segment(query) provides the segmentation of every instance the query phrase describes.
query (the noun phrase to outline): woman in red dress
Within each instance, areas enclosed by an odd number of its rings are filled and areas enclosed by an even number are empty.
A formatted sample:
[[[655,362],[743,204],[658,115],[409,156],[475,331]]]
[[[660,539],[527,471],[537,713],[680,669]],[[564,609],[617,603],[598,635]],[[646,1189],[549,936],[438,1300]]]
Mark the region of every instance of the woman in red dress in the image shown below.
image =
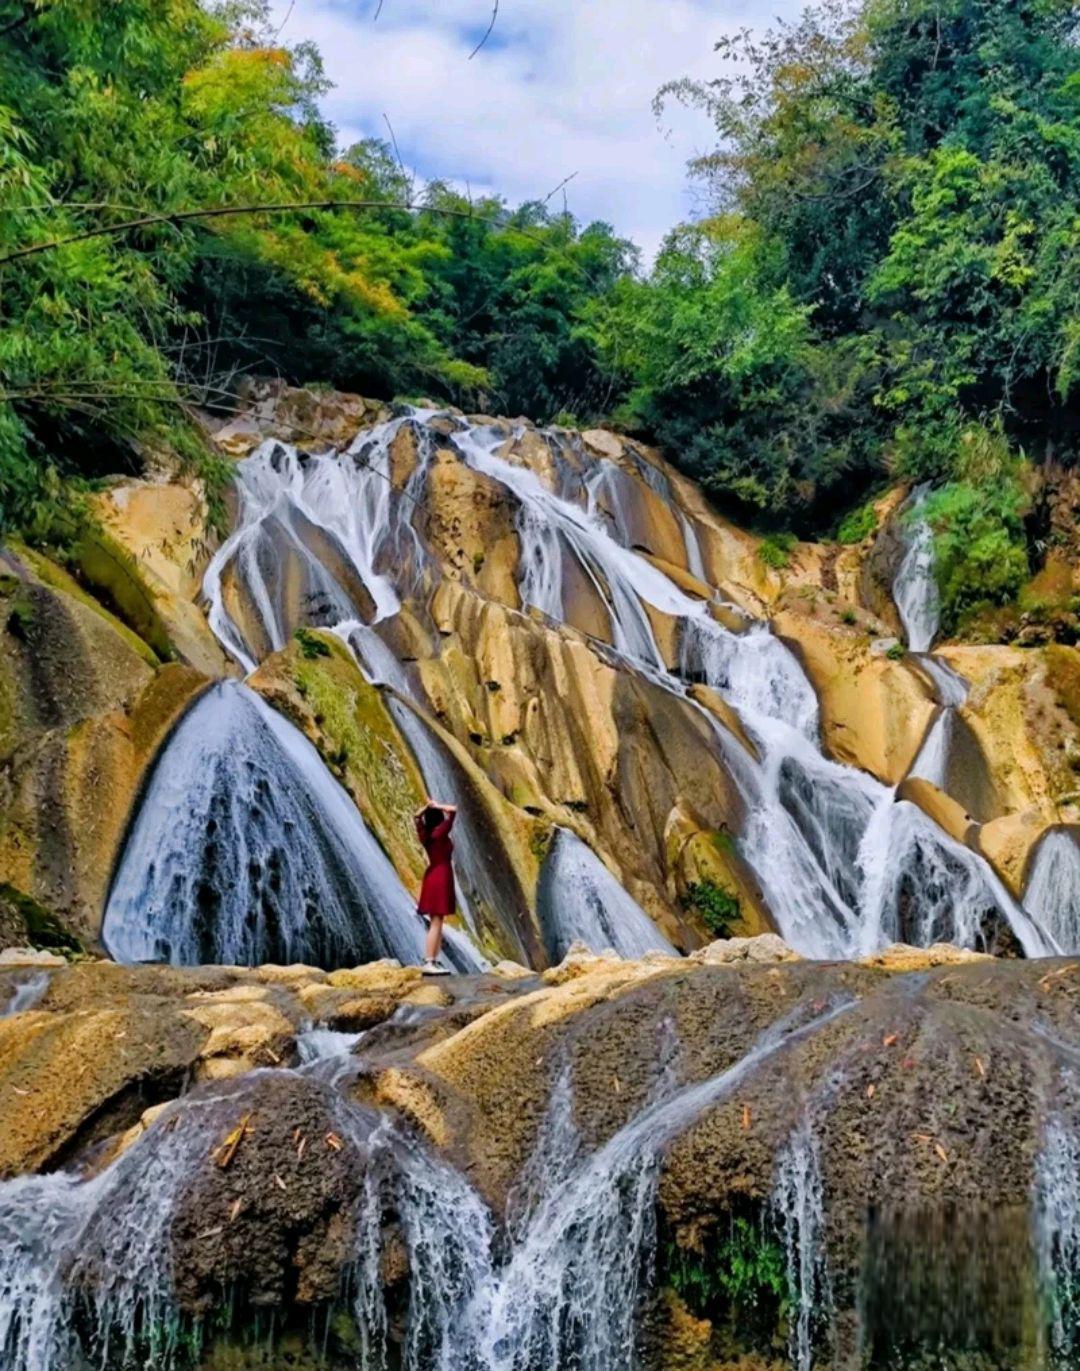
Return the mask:
[[[453,844],[449,835],[456,816],[457,806],[437,803],[429,797],[424,807],[415,816],[417,836],[428,857],[428,866],[424,876],[418,901],[418,913],[429,924],[426,946],[426,959],[421,970],[428,975],[445,975],[450,973],[437,962],[442,946],[444,920],[456,913],[455,889],[452,865]]]

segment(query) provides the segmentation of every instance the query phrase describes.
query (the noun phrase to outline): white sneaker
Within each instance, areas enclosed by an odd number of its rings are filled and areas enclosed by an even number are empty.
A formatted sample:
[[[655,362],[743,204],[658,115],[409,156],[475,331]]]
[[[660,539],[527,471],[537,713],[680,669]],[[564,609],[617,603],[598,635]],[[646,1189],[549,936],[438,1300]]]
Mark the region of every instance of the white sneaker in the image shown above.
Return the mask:
[[[449,970],[440,965],[435,961],[430,959],[426,959],[421,966],[422,975],[429,976],[446,976],[450,974]]]

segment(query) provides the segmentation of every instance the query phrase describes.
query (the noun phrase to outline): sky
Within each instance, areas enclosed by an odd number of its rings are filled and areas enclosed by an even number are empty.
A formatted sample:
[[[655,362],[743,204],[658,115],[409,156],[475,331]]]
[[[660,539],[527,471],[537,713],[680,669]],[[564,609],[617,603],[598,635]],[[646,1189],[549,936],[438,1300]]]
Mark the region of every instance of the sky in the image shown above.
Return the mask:
[[[469,60],[491,17],[493,0],[381,0],[345,0],[277,0],[272,2],[282,42],[316,41],[334,85],[323,104],[344,145],[368,136],[387,138],[390,120],[404,164],[422,179],[444,179],[478,196],[497,192],[512,204],[545,197],[568,176],[567,206],[583,222],[602,218],[639,244],[650,259],[668,228],[692,216],[697,202],[684,170],[687,158],[711,146],[711,128],[703,115],[670,107],[659,123],[650,105],[660,85],[683,76],[710,76],[721,69],[712,47],[719,38],[746,27],[763,28],[799,12],[800,0],[501,0],[495,29],[483,48]]]

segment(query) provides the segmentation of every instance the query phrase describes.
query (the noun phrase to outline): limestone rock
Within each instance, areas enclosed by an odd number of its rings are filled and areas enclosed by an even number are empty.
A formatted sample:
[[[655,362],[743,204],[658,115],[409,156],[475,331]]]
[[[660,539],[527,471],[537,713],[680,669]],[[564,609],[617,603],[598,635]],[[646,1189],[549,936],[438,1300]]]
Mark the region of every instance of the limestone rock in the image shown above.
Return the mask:
[[[419,769],[376,687],[368,684],[347,647],[332,634],[324,633],[308,637],[319,645],[322,655],[307,655],[304,644],[295,640],[285,649],[267,659],[248,683],[293,722],[314,744],[346,787],[407,886],[417,892],[426,862],[415,836],[413,816],[426,794]]]
[[[10,947],[0,950],[0,967],[11,966],[27,966],[46,967],[67,966],[66,959],[49,951],[23,947]]]
[[[607,430],[593,429],[582,432],[582,440],[589,449],[598,455],[615,461],[622,455],[623,443],[617,435]]]
[[[516,962],[507,959],[503,959],[493,966],[491,974],[507,980],[520,980],[532,978],[536,973]]]
[[[892,944],[880,952],[862,960],[861,964],[880,968],[894,972],[910,972],[945,965],[962,965],[980,962],[993,962],[992,956],[944,943],[935,943],[926,948],[919,948],[904,944]]]
[[[763,963],[787,962],[800,960],[799,956],[776,933],[766,933],[753,937],[740,937],[718,940],[692,954],[689,960],[706,965],[721,965],[745,961]]]
[[[393,959],[383,960],[354,968],[342,969],[330,972],[326,980],[331,987],[403,995],[420,983],[423,975],[418,967],[404,967]]]
[[[887,784],[895,785],[906,775],[917,755],[936,707],[931,692],[921,676],[905,663],[874,654],[871,641],[858,628],[851,628],[831,615],[829,605],[801,600],[786,600],[774,619],[776,631],[794,643],[820,701],[823,737],[828,751],[840,761],[868,771]]]
[[[205,676],[176,662],[160,666],[150,648],[55,566],[34,553],[14,558],[19,574],[0,599],[0,705],[0,839],[0,882],[79,941],[93,943],[99,931],[108,881],[123,840],[130,809],[162,739],[207,683]]]

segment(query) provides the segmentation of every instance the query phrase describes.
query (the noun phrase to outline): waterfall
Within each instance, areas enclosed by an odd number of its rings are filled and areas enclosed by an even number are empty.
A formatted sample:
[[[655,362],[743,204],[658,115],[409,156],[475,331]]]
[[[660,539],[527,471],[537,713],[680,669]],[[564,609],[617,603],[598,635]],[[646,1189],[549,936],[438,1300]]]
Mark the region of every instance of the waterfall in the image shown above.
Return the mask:
[[[233,681],[208,690],[181,722],[158,761],[127,842],[108,899],[102,936],[112,955],[121,961],[218,962],[233,964],[306,961],[333,966],[390,956],[413,962],[422,954],[423,930],[408,893],[354,805],[307,739],[255,693]]]
[[[174,1103],[119,1159],[89,1181],[70,1173],[23,1177],[0,1183],[0,1362],[7,1371],[62,1371],[81,1366],[149,1366],[165,1371],[185,1362],[187,1347],[198,1346],[201,1327],[177,1307],[173,1241],[202,1176],[216,1166],[211,1154],[244,1111],[259,1103],[258,1088],[268,1078],[295,1078],[344,1144],[345,1167],[362,1181],[341,1203],[341,1222],[356,1227],[354,1306],[366,1371],[385,1366],[389,1323],[384,1301],[383,1229],[389,1215],[397,1214],[408,1255],[411,1291],[404,1364],[411,1371],[454,1367],[455,1315],[489,1271],[492,1220],[483,1202],[459,1174],[388,1117],[352,1104],[311,1066],[300,1072],[260,1072]]]
[[[208,1170],[215,1168],[214,1149],[260,1098],[268,1081],[301,1091],[344,1142],[343,1166],[353,1179],[339,1219],[355,1231],[355,1254],[349,1287],[364,1371],[386,1371],[391,1331],[385,1293],[387,1223],[398,1233],[408,1259],[408,1299],[400,1363],[402,1371],[611,1371],[633,1368],[639,1300],[653,1280],[656,1192],[664,1150],[680,1133],[777,1053],[820,1029],[850,1007],[845,1000],[807,1020],[798,1009],[765,1031],[745,1056],[715,1077],[670,1093],[671,1082],[603,1146],[583,1158],[573,1125],[569,1072],[560,1074],[537,1145],[530,1185],[527,1167],[502,1256],[493,1217],[466,1179],[398,1121],[351,1102],[321,1069],[337,1044],[308,1038],[308,1064],[298,1070],[263,1070],[219,1086],[205,1087],[170,1105],[120,1157],[88,1181],[68,1172],[0,1182],[0,1355],[6,1371],[59,1371],[84,1364],[147,1365],[171,1371],[200,1332],[177,1306],[173,1265],[177,1228]]]
[[[631,960],[652,951],[677,955],[646,914],[587,845],[569,830],[557,828],[541,871],[537,895],[537,910],[549,958],[553,964],[562,960],[572,943],[580,940],[596,953],[609,948]]]
[[[634,507],[625,484],[633,478],[613,462],[566,450],[564,438],[546,436],[552,462],[544,478],[504,453],[508,429],[451,417],[452,432],[438,440],[473,470],[502,486],[516,503],[521,599],[558,624],[574,617],[568,586],[585,584],[607,614],[614,654],[624,667],[684,700],[688,680],[710,684],[737,710],[757,753],[756,761],[708,714],[715,741],[744,800],[747,817],[740,844],[785,938],[806,956],[835,957],[867,953],[893,937],[946,937],[974,947],[992,941],[992,929],[1005,923],[1029,955],[1055,949],[976,854],[968,852],[870,776],[828,760],[820,753],[818,700],[794,653],[762,623],[736,634],[717,622],[708,603],[687,593],[633,546]],[[284,639],[297,617],[331,626],[352,648],[369,678],[386,682],[407,699],[415,681],[372,625],[391,619],[430,559],[413,522],[415,503],[424,500],[433,445],[428,412],[413,411],[359,435],[347,454],[303,456],[277,443],[267,443],[238,467],[240,512],[237,529],[212,562],[204,583],[213,625],[225,647],[247,666]],[[929,529],[916,517],[895,589],[912,648],[928,648],[936,630],[937,606]],[[943,706],[912,772],[940,783],[946,776],[950,730],[966,685],[937,658],[923,659]],[[615,897],[598,862],[569,919],[549,901],[547,938],[561,947],[570,935],[613,942],[603,917]],[[477,907],[498,908],[505,882],[492,874],[489,844],[472,822],[462,819],[459,853],[463,902],[476,925]],[[419,718],[391,705],[430,787],[452,782],[447,762]],[[408,425],[419,457],[403,491],[394,488],[392,448]],[[678,662],[672,670],[653,631],[656,613],[676,622]],[[623,896],[620,922],[635,932],[625,947],[645,946],[637,906]],[[666,477],[630,453],[651,488],[673,500]],[[680,508],[688,561],[700,575],[700,547]],[[284,545],[296,570],[283,582],[276,550]],[[565,864],[570,844],[560,840],[555,856]],[[916,514],[927,492],[920,487],[910,502]]]
[[[462,1321],[473,1360],[463,1364],[489,1371],[561,1371],[571,1365],[579,1371],[630,1371],[636,1363],[636,1328],[640,1299],[651,1283],[654,1265],[656,1192],[665,1148],[707,1109],[718,1103],[774,1054],[843,1013],[847,1005],[834,1006],[802,1026],[792,1016],[770,1028],[743,1058],[722,1073],[648,1106],[558,1183],[548,1188],[505,1263],[482,1284]]]
[[[416,411],[361,433],[346,454],[307,455],[276,441],[267,442],[234,468],[239,505],[236,528],[216,554],[204,575],[203,592],[210,606],[209,623],[224,647],[251,673],[261,656],[284,647],[297,623],[290,620],[288,597],[298,589],[283,578],[282,567],[294,562],[300,582],[300,622],[329,628],[354,617],[367,602],[374,622],[393,615],[401,602],[388,568],[394,563],[400,585],[423,551],[409,520],[416,492],[425,478],[429,444],[418,438],[420,462],[400,496],[393,487],[391,445],[408,423],[420,434],[424,412]],[[238,601],[247,608],[246,620],[255,620],[261,641],[249,641],[249,627],[236,619],[230,605]]]
[[[905,552],[893,583],[893,596],[911,651],[924,653],[929,651],[940,625],[940,598],[935,573],[933,531],[920,513],[930,489],[927,484],[916,488],[906,503],[900,516],[905,526]]]
[[[1046,931],[1065,955],[1073,955],[1080,951],[1080,845],[1074,832],[1064,827],[1050,830],[1040,841],[1026,881],[1024,904],[1031,917]]]
[[[40,1001],[48,989],[50,978],[47,972],[37,972],[15,982],[12,993],[6,1005],[0,1009],[0,1018],[8,1017],[31,1009]]]
[[[1080,1334],[1080,1134],[1073,1119],[1059,1108],[1048,1118],[1036,1166],[1033,1212],[1033,1238],[1039,1279],[1051,1347],[1056,1354],[1073,1353]],[[1065,1071],[1058,1094],[1074,1105],[1077,1098],[1077,1081],[1070,1070]]]
[[[789,1307],[789,1358],[794,1371],[811,1371],[813,1362],[814,1323],[826,1314],[831,1300],[825,1254],[825,1219],[824,1196],[818,1148],[808,1118],[804,1117],[778,1158],[771,1207],[783,1239],[786,1257]]]
[[[933,682],[940,709],[909,772],[911,776],[927,780],[942,790],[947,790],[948,766],[957,709],[965,703],[969,692],[968,682],[940,658],[927,654],[919,658],[919,663]]]
[[[602,517],[587,495],[585,509],[548,487],[532,472],[498,455],[502,431],[463,424],[452,440],[466,464],[509,490],[519,504],[518,528],[522,546],[522,599],[558,622],[565,618],[563,563],[573,557],[609,612],[612,639],[627,668],[682,696],[689,678],[716,688],[738,712],[762,759],[758,766],[716,725],[718,743],[749,810],[740,849],[756,872],[783,937],[804,955],[818,957],[865,955],[901,933],[919,940],[933,931],[971,947],[986,941],[985,921],[1006,923],[1028,956],[1055,949],[1017,905],[983,859],[952,840],[910,805],[896,805],[894,792],[867,775],[824,759],[818,747],[818,700],[795,655],[763,624],[736,635],[713,619],[708,605],[684,592],[650,561],[627,546],[625,532],[609,526],[618,516],[619,500],[611,501],[610,517]],[[645,606],[676,619],[681,627],[679,672],[670,671],[659,650]],[[930,600],[932,579],[923,578],[922,599]],[[593,492],[602,486],[599,476],[585,482]],[[913,913],[925,900],[929,913]]]

